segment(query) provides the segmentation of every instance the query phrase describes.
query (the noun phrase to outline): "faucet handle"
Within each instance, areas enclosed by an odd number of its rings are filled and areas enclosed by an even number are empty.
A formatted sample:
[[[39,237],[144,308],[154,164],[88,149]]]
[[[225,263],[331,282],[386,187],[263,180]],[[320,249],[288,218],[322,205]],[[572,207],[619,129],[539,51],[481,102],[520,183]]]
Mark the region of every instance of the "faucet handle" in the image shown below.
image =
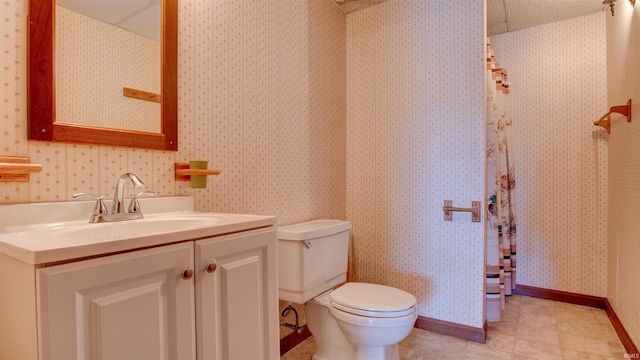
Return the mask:
[[[73,193],[72,197],[75,201],[76,199],[89,198],[94,198],[92,199],[104,198],[104,196],[98,196],[93,194],[82,192],[74,194]]]
[[[104,202],[104,196],[99,196],[88,193],[80,192],[82,193],[77,193],[72,196],[74,200],[86,198],[96,199],[97,200],[93,210],[93,213],[90,222],[98,222],[97,219],[102,216],[108,214],[108,211]]]
[[[155,192],[148,190],[146,190],[134,195],[132,193],[131,198],[131,199],[128,210],[129,213],[141,213],[141,209],[138,200],[139,197],[151,197],[155,196]]]

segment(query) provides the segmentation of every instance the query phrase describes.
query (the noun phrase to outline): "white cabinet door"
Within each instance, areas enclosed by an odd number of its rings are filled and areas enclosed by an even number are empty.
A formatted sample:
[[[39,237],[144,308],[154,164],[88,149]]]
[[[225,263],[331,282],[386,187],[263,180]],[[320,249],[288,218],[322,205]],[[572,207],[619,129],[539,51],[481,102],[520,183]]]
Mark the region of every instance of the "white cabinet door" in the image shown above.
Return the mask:
[[[184,280],[182,276],[184,268],[193,268],[193,242],[188,242],[43,268],[37,270],[37,298],[40,346],[40,359],[99,359],[103,360],[150,359],[195,359],[194,279]]]
[[[196,241],[195,249],[196,277],[196,318],[198,359],[207,360],[260,360],[279,359],[278,308],[277,290],[276,227],[261,229]]]

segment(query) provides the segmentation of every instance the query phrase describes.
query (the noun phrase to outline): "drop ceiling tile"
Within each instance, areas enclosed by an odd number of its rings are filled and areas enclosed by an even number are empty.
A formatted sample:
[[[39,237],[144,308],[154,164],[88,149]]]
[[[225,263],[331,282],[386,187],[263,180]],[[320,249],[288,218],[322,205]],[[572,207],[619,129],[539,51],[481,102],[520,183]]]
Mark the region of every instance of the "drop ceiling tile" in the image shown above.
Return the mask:
[[[536,26],[548,23],[570,19],[588,15],[600,11],[608,11],[608,8],[602,5],[602,0],[488,0],[487,18],[494,16],[490,13],[495,10],[489,6],[489,2],[503,1],[507,20],[507,26],[502,25],[494,26],[488,21],[488,36],[511,31],[513,31]]]
[[[130,31],[153,40],[160,41],[161,25],[161,7],[159,3],[143,10],[141,12],[133,14],[121,22],[119,26]]]
[[[389,0],[331,0],[346,13],[348,13],[360,10],[388,1]]]
[[[487,24],[494,24],[505,23],[505,27],[506,25],[507,18],[504,4],[504,0],[487,0]]]
[[[107,1],[103,0],[57,0],[56,4],[80,14],[111,24],[115,24],[132,14],[140,11],[149,5],[150,0],[111,0]]]
[[[504,0],[508,2],[509,12],[509,22],[514,22],[527,21],[528,19],[535,18],[545,22],[549,22],[584,16],[603,9],[602,1],[598,0],[565,0],[561,1],[545,0]]]
[[[487,27],[487,35],[490,36],[508,32],[507,22],[502,22],[504,23],[488,24]]]

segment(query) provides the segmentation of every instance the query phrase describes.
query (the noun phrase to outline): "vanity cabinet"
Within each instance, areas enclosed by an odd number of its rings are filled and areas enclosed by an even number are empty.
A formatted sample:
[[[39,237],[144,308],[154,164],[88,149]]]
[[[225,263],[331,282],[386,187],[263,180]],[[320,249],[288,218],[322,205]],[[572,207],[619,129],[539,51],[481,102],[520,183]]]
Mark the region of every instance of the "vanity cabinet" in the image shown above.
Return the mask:
[[[193,279],[182,279],[182,270],[193,268],[193,242],[183,243],[37,269],[37,302],[40,344],[42,359],[175,359],[179,358],[192,359],[195,353],[194,330],[194,288]]]
[[[3,290],[14,291],[13,296],[6,297],[8,303],[23,304],[15,315],[8,315],[2,328],[25,332],[0,341],[0,345],[11,347],[0,350],[0,358],[13,359],[176,359],[228,360],[239,359],[278,359],[279,355],[276,255],[276,227],[269,227],[177,243],[77,261],[54,264],[28,265],[7,257],[0,260],[2,271],[14,271],[15,279],[0,279]],[[37,316],[28,312],[30,303],[35,305]],[[21,282],[32,276],[31,288]],[[10,340],[24,337],[21,344]]]
[[[275,228],[267,230],[221,236],[195,242],[196,293],[197,359],[224,360],[235,359],[242,360],[279,359],[278,294],[277,278],[276,237]]]

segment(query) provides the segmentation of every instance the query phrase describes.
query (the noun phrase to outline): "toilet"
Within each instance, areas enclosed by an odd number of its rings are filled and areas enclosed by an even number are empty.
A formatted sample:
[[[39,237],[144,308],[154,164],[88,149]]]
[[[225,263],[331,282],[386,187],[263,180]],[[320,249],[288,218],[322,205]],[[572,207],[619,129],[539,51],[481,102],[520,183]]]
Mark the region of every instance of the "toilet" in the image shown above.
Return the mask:
[[[348,255],[350,222],[335,220],[317,220],[303,223],[279,227],[278,232],[278,264],[279,298],[284,301],[300,304],[306,304],[307,325],[314,338],[316,345],[316,352],[313,356],[313,360],[357,359],[362,360],[399,360],[398,343],[409,334],[417,318],[416,297],[402,290],[383,285],[353,282],[346,282]]]

